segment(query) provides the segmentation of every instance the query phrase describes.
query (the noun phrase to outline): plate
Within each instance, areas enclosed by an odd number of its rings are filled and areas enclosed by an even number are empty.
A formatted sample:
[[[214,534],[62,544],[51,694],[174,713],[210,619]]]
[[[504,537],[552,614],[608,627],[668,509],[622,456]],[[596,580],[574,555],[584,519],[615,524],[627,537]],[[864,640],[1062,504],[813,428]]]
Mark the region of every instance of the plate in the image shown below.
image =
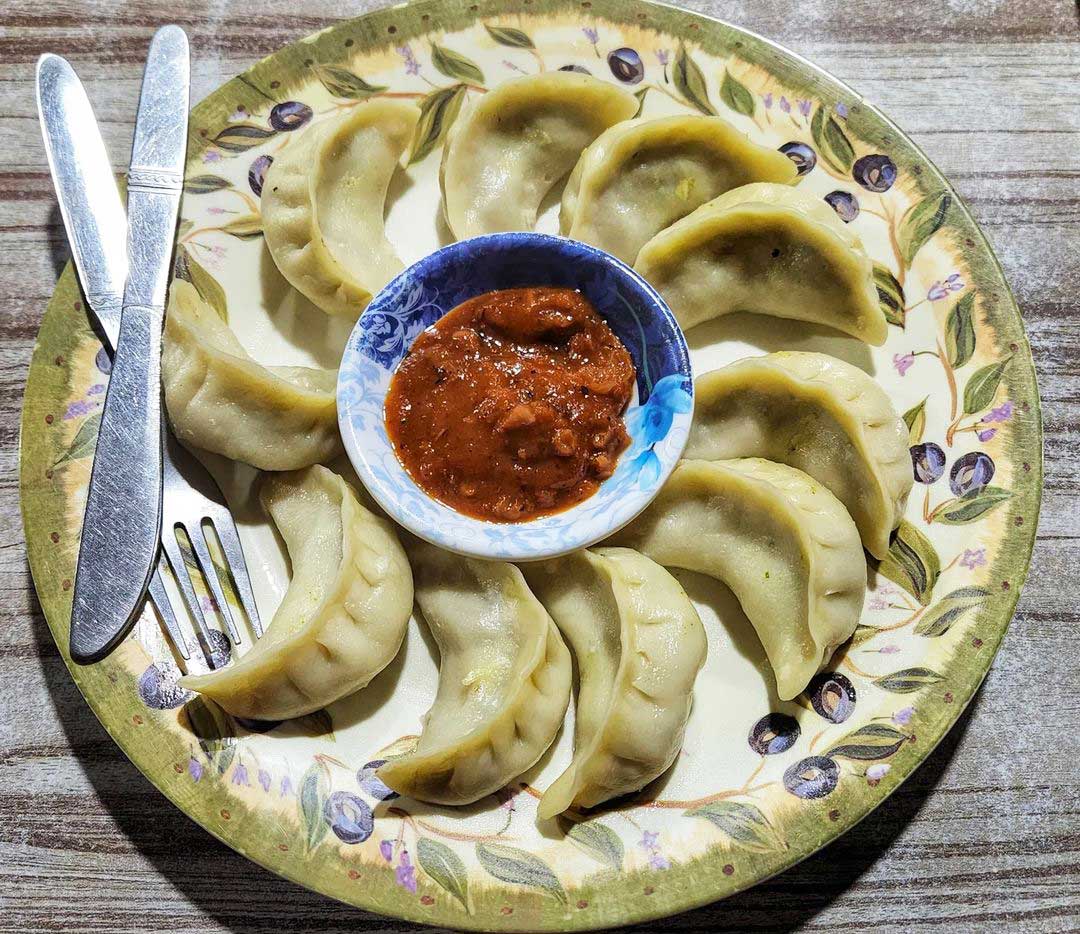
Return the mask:
[[[870,574],[865,612],[856,635],[805,697],[778,702],[762,650],[729,591],[692,574],[677,575],[698,606],[709,635],[709,660],[699,680],[684,749],[673,769],[640,797],[575,824],[536,826],[536,797],[570,757],[570,728],[522,781],[475,806],[457,811],[394,798],[371,777],[370,765],[410,740],[434,694],[437,669],[429,639],[413,622],[399,658],[364,691],[314,715],[280,726],[235,723],[185,695],[151,610],[109,660],[70,672],[91,706],[126,754],[178,807],[223,841],[270,870],[348,903],[406,919],[461,928],[562,930],[599,928],[667,915],[732,894],[790,866],[843,833],[898,787],[952,725],[983,679],[1011,617],[1028,565],[1041,498],[1041,424],[1033,364],[1019,312],[989,247],[949,184],[901,132],[854,92],[808,63],[759,37],[695,14],[637,0],[522,0],[518,3],[417,2],[332,26],[269,57],[218,90],[194,110],[181,235],[181,270],[228,319],[243,343],[264,362],[334,366],[349,325],[326,321],[285,285],[262,246],[258,206],[266,163],[303,128],[376,93],[416,99],[424,113],[412,163],[392,186],[387,230],[407,264],[450,239],[437,210],[439,141],[464,99],[514,75],[571,66],[628,86],[643,100],[644,113],[718,112],[757,140],[815,162],[800,186],[829,200],[863,237],[874,259],[880,298],[893,324],[885,347],[873,349],[826,330],[737,315],[692,330],[687,336],[697,373],[750,353],[786,348],[824,350],[865,368],[885,386],[908,422],[918,478],[893,554]],[[72,582],[90,462],[107,371],[69,265],[44,316],[28,379],[21,435],[21,491],[28,553],[41,604],[65,660]],[[238,515],[261,610],[268,618],[288,579],[284,553],[250,494],[254,471],[208,458]],[[538,229],[554,230],[554,200]]]

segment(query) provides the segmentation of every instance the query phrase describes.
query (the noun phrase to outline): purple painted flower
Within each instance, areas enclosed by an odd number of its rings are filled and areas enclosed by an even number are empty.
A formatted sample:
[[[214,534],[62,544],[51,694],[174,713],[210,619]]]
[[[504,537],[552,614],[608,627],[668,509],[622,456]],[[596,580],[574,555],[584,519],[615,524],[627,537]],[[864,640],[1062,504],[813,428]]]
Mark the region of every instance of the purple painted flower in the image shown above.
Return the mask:
[[[914,707],[909,706],[899,710],[893,714],[892,718],[893,722],[899,725],[907,725],[915,713]]]
[[[658,62],[661,66],[667,66],[670,61],[670,51],[667,49],[658,49],[655,54]]]
[[[660,849],[659,842],[659,832],[645,830],[639,844],[646,852],[649,856],[648,863],[649,867],[655,870],[665,870],[670,868],[670,862]]]
[[[419,74],[420,66],[410,46],[406,44],[396,48],[397,53],[402,57],[404,64],[406,74],[411,75]]]
[[[992,409],[991,412],[982,419],[983,423],[999,423],[1007,421],[1013,413],[1014,407],[1012,401],[1006,401],[1000,406]]]
[[[763,103],[766,109],[771,109],[773,105],[774,99],[772,92],[767,92],[763,97]]]
[[[805,117],[809,116],[811,109],[811,100],[800,100],[798,103],[798,108],[801,115]]]
[[[657,847],[659,839],[659,833],[654,831],[644,831],[641,845],[645,848],[651,850]]]
[[[62,418],[66,420],[83,417],[99,408],[101,404],[100,401],[81,399],[83,400],[77,400],[69,404]]]
[[[385,839],[380,842],[379,849],[381,855],[386,862],[392,862],[393,850],[394,841],[387,839]]]
[[[503,60],[502,65],[509,70],[522,74],[526,74],[526,72],[516,64],[508,60]]]
[[[980,547],[973,549],[966,549],[960,559],[959,563],[969,570],[973,570],[986,564],[986,555],[985,548]]]
[[[889,771],[891,767],[888,763],[877,763],[867,768],[866,775],[868,784],[875,787]]]
[[[216,206],[208,208],[207,213],[211,215],[222,215],[227,213],[225,208]]]
[[[670,862],[665,856],[660,853],[654,853],[650,856],[649,863],[649,868],[656,870],[665,870],[670,868]]]
[[[849,115],[849,108],[844,102],[838,102],[835,108],[837,115],[846,120]]]
[[[220,260],[225,258],[228,252],[224,246],[216,245],[210,248],[210,252],[215,258]]]
[[[204,163],[215,163],[221,161],[223,157],[221,152],[215,149],[208,149],[203,155],[203,159]]]
[[[791,110],[791,106],[789,101],[787,100],[785,96],[781,96],[779,100],[779,106],[782,111],[786,113],[790,114]]]
[[[894,644],[889,645],[885,646],[878,650],[879,654],[888,655],[895,654],[900,651],[900,647]]]
[[[282,779],[280,784],[279,797],[294,796],[295,794],[294,787],[290,776],[286,775]]]
[[[403,887],[413,894],[417,891],[417,884],[415,870],[412,864],[407,850],[403,849],[399,860],[399,864],[395,872],[395,877],[397,884]]]
[[[102,395],[106,390],[106,384],[102,383],[96,383],[89,387],[86,394],[89,396]],[[1010,405],[1010,413],[1011,411],[1011,404],[1006,403]]]
[[[982,430],[976,432],[978,440],[984,443],[990,441],[997,433],[997,428],[989,428]]]
[[[597,29],[589,27],[585,27],[581,30],[590,43],[595,46],[598,42],[599,38]]]
[[[909,352],[902,354],[894,354],[893,359],[893,364],[901,378],[913,364],[915,360],[915,356],[913,352]]]
[[[271,776],[269,772],[264,769],[259,769],[257,774],[258,782],[265,792],[269,792],[271,781]]]
[[[955,292],[961,291],[965,285],[959,273],[951,273],[946,279],[944,284],[950,291]]]
[[[931,302],[940,300],[946,297],[949,291],[944,286],[941,281],[935,281],[931,286],[927,294],[927,300],[931,301]]]
[[[234,768],[231,780],[232,784],[237,785],[250,786],[250,783],[246,766],[245,766],[242,761],[238,761]]]
[[[189,757],[188,772],[192,779],[197,783],[201,778],[204,771],[203,765],[193,756]]]

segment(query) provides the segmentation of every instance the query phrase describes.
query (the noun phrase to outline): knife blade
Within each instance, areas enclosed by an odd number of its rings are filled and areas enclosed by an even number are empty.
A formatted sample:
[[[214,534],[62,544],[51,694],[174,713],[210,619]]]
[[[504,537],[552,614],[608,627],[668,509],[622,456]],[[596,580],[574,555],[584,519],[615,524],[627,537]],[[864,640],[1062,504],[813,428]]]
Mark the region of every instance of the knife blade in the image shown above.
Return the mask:
[[[165,26],[156,33],[151,44],[140,95],[128,181],[126,250],[128,267],[114,361],[102,414],[86,506],[75,580],[69,646],[72,659],[84,665],[106,656],[127,633],[138,615],[158,555],[162,492],[162,460],[160,354],[164,307],[182,185],[186,147],[189,86],[189,54],[186,36],[178,26]]]

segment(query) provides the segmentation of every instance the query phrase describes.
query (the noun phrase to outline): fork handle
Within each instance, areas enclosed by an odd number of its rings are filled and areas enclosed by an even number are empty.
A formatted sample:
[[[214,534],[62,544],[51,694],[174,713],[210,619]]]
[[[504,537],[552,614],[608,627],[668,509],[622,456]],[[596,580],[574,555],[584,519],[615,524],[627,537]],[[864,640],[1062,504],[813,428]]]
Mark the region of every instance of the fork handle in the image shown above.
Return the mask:
[[[85,513],[76,574],[70,636],[71,658],[82,665],[104,658],[127,633],[138,615],[158,551],[160,536],[162,485],[162,453],[160,377],[160,348],[163,313],[161,306],[126,304],[123,310],[112,372],[103,409]]]

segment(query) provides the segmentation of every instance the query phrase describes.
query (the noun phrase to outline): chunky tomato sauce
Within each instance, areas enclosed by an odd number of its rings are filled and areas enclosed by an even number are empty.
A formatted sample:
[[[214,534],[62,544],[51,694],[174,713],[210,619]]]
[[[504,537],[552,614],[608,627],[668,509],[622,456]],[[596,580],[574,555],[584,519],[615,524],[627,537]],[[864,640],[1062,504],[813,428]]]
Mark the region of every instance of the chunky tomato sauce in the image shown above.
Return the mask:
[[[574,290],[547,287],[498,290],[470,299],[452,310],[419,336],[393,376],[385,405],[386,426],[399,458],[419,487],[464,514],[487,520],[514,522],[565,509],[591,496],[612,472],[629,439],[622,419],[636,375],[629,353],[588,301]]]

